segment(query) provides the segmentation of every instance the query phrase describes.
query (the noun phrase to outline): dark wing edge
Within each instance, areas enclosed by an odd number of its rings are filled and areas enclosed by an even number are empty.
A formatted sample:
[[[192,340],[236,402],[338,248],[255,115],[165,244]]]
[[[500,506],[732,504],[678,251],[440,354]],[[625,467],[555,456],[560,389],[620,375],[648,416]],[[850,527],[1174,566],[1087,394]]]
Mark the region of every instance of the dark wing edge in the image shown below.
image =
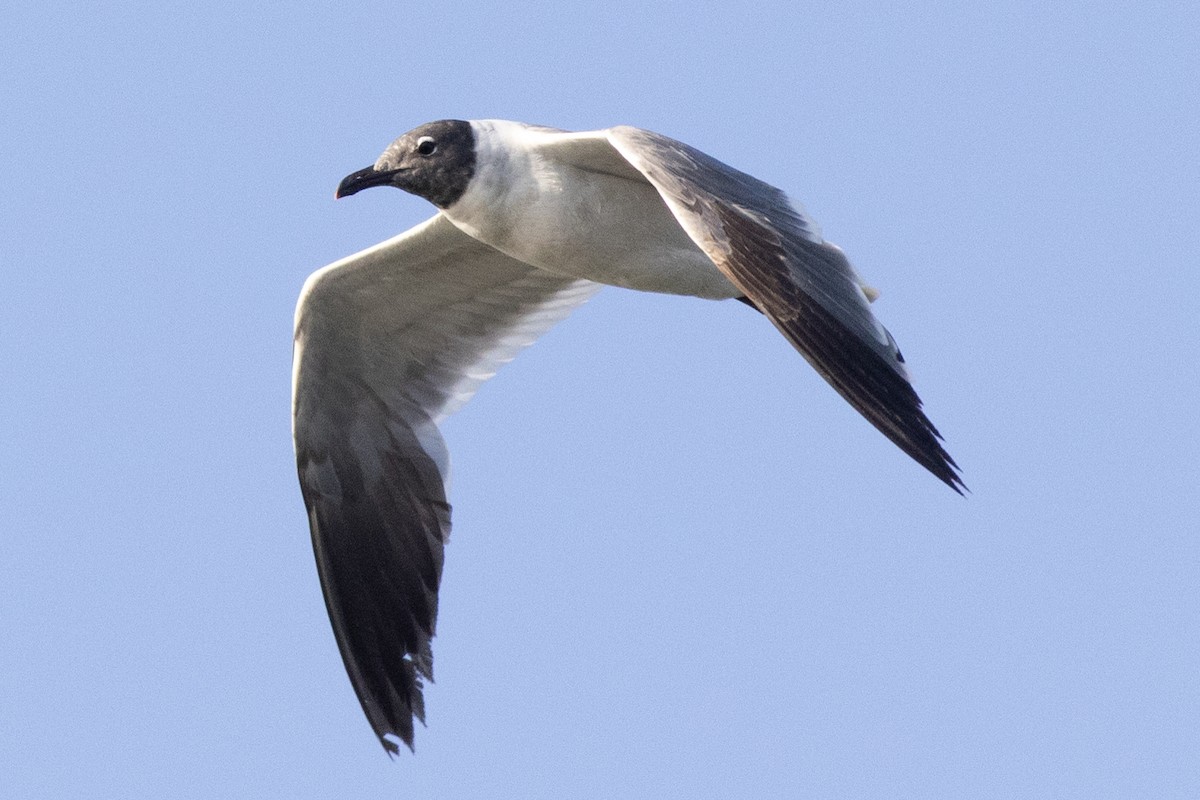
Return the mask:
[[[627,126],[609,129],[609,142],[655,187],[685,231],[743,293],[758,307],[828,383],[872,424],[913,459],[960,495],[966,489],[954,460],[943,447],[941,434],[927,417],[893,338],[869,309],[868,289],[839,248],[822,240],[815,224],[778,189],[736,170],[687,145],[656,133]]]
[[[439,215],[407,233],[322,269],[308,279],[297,308],[293,386],[294,437],[298,471],[324,598],[343,662],[369,723],[388,754],[399,753],[398,740],[413,749],[414,719],[424,722],[423,682],[433,680],[432,650],[445,545],[452,525],[445,487],[449,459],[436,423],[467,400],[498,368],[595,292],[598,285],[545,274],[480,244]]]

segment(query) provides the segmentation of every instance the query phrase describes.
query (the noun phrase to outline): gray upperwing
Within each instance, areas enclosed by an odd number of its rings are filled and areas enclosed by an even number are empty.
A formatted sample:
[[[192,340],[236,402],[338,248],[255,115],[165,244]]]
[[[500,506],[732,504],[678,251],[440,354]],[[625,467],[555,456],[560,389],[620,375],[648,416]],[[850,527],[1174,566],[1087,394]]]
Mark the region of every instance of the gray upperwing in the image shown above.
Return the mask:
[[[549,275],[478,243],[439,215],[412,230],[314,273],[304,287],[296,313],[293,402],[296,457],[322,588],[338,645],[353,687],[377,736],[389,753],[398,751],[392,736],[413,747],[413,719],[424,719],[422,683],[432,679],[432,652],[444,545],[451,527],[445,485],[449,461],[436,422],[466,401],[486,378],[598,289],[596,284]]]
[[[940,443],[941,436],[922,410],[895,341],[871,312],[866,286],[838,247],[823,241],[815,224],[778,189],[730,167],[689,146],[659,134],[630,127],[617,127],[606,131],[612,146],[653,184],[686,232],[740,290],[744,292],[815,368],[860,413],[922,466],[956,491],[964,489],[955,463]]]

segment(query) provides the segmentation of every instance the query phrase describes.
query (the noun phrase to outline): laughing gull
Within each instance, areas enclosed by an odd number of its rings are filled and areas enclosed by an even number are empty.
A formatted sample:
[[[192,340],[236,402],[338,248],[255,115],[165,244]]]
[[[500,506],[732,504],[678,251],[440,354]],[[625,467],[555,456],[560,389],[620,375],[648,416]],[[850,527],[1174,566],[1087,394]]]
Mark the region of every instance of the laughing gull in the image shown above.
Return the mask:
[[[396,139],[373,165],[347,176],[336,189],[339,199],[374,186],[394,186],[431,201],[440,211],[424,224],[315,272],[306,282],[296,310],[293,403],[296,457],[323,593],[344,664],[369,722],[388,753],[398,753],[396,738],[412,748],[414,718],[424,721],[423,680],[432,680],[431,648],[450,512],[445,486],[449,458],[437,424],[469,399],[484,380],[605,284],[646,291],[742,301],[761,312],[852,406],[917,462],[959,493],[965,486],[913,388],[896,342],[869,310],[875,295],[837,247],[823,240],[814,222],[781,191],[666,136],[628,126],[578,133],[512,122],[444,120],[423,125]]]

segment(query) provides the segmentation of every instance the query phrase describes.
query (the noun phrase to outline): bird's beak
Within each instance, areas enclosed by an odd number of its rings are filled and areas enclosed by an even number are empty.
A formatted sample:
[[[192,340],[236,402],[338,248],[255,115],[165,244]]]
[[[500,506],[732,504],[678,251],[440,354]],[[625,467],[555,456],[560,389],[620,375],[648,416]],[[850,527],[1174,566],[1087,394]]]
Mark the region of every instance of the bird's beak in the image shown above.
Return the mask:
[[[335,199],[346,197],[368,188],[392,184],[394,176],[404,171],[403,169],[385,170],[376,170],[373,165],[355,172],[345,177],[339,184],[335,192]]]

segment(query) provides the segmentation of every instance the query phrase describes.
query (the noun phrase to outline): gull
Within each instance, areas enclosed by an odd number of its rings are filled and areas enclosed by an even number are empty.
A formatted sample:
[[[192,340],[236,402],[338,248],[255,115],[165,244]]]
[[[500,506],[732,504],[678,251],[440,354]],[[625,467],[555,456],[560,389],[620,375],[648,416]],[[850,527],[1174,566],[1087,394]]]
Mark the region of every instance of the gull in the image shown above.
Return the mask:
[[[449,458],[437,424],[469,399],[482,382],[603,286],[743,302],[762,313],[841,396],[904,452],[961,495],[964,484],[913,388],[896,342],[870,311],[876,294],[806,213],[780,190],[667,136],[627,126],[579,133],[500,120],[443,120],[422,125],[396,139],[371,166],[348,175],[337,188],[338,199],[378,185],[395,187],[429,200],[439,211],[423,224],[315,272],[304,284],[296,312],[293,384],[293,431],[299,476],[325,601],[345,668],[372,729],[390,755],[399,752],[397,740],[413,748],[414,719],[424,722],[423,684],[434,675],[431,649],[450,513],[446,489]]]

